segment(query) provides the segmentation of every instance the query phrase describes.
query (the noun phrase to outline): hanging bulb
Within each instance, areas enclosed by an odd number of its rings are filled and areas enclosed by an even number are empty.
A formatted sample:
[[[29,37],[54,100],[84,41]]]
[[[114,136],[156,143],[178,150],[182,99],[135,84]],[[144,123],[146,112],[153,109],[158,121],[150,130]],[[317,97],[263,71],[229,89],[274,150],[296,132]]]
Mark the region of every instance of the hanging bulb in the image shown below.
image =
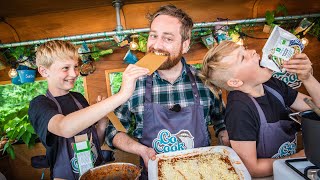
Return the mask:
[[[301,43],[305,46],[307,46],[309,42],[310,41],[306,38],[304,36],[301,40]]]
[[[138,38],[140,36],[136,34],[129,36],[133,39],[132,40],[130,43],[130,50],[132,50],[133,51],[138,49],[139,47],[138,43],[135,42],[135,38]]]
[[[241,46],[243,46],[244,42],[243,43],[243,38],[239,38],[239,40],[235,43]]]
[[[14,78],[17,77],[18,73],[16,69],[15,68],[11,68],[8,73],[8,74],[10,78]]]
[[[130,44],[130,50],[134,50],[133,51],[138,49],[138,47],[139,47],[137,43],[133,41],[131,41]]]

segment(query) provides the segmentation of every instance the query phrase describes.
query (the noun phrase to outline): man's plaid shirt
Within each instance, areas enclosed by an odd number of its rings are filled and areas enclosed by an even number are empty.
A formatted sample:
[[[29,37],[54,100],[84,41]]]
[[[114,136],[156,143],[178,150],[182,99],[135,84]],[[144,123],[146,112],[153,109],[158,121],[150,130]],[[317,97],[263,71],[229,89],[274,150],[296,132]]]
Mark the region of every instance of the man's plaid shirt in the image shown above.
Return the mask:
[[[190,81],[185,68],[186,64],[184,64],[181,76],[172,84],[161,78],[157,71],[152,74],[153,81],[152,94],[153,103],[158,103],[165,107],[171,108],[175,104],[179,104],[182,108],[188,106],[193,105],[194,103],[192,88]],[[114,111],[117,116],[125,128],[128,130],[131,124],[135,124],[133,131],[133,136],[137,138],[142,138],[144,108],[144,103],[146,80],[146,76],[137,79],[136,88],[131,98],[127,102],[120,106]],[[216,134],[221,130],[225,129],[224,118],[224,111],[225,109],[223,103],[217,99],[209,89],[203,85],[202,81],[196,76],[196,81],[200,97],[200,103],[203,107],[205,121],[207,125],[213,124]],[[112,141],[117,132],[117,131],[111,122],[109,124],[106,131],[106,143],[113,148]],[[196,69],[188,65],[190,68],[192,73],[196,75]],[[135,120],[137,122],[131,122]]]

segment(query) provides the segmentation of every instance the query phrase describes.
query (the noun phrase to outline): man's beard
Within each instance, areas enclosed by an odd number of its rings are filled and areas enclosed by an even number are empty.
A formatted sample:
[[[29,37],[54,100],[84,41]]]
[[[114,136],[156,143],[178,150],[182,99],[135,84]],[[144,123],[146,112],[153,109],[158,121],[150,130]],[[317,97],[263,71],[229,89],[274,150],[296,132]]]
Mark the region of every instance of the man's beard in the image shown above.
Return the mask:
[[[169,56],[167,60],[157,69],[159,70],[168,70],[172,68],[180,62],[182,57],[182,47],[181,47],[178,55],[174,57],[172,57],[169,53]]]

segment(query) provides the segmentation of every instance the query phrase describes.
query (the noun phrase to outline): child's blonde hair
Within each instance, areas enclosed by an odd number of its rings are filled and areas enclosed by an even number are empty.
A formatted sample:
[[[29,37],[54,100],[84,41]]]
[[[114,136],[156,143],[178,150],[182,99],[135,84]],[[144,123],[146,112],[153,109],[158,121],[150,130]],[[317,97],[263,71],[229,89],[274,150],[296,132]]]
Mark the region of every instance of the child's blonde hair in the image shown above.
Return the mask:
[[[36,57],[36,63],[38,67],[41,65],[47,68],[51,66],[54,61],[59,60],[64,60],[71,59],[78,60],[79,58],[78,52],[75,46],[71,43],[67,41],[57,40],[52,40],[54,41],[49,41],[41,45],[37,48]]]
[[[224,57],[229,56],[232,52],[240,47],[241,46],[231,41],[224,41],[217,45],[218,46],[212,48],[208,51],[204,57],[203,62],[203,66],[199,74],[200,79],[202,80],[205,85],[209,87],[214,94],[218,97],[218,93],[220,90],[220,88],[226,89],[227,91],[231,91],[233,90],[229,85],[228,87],[227,82],[231,77],[232,79],[232,71],[229,70],[230,64],[222,61]]]

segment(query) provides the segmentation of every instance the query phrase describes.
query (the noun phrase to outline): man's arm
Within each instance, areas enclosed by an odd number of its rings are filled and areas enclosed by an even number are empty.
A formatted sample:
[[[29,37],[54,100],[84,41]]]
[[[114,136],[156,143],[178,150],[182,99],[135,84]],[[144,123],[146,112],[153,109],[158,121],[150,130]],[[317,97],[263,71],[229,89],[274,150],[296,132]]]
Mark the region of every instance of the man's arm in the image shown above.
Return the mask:
[[[103,119],[99,120],[96,126],[96,129],[100,144],[102,146],[104,142],[105,137],[105,133],[108,122],[107,118],[101,118]]]
[[[149,159],[155,160],[156,156],[155,158],[156,153],[153,148],[150,148],[140,143],[129,137],[126,133],[120,132],[116,134],[113,139],[113,146],[117,148],[126,152],[127,152],[138,155],[143,158],[145,165],[145,167],[148,167],[148,163]]]
[[[211,95],[214,100],[215,99],[213,107],[210,111],[210,114],[211,118],[214,128],[216,137],[218,137],[218,143],[222,145],[229,146],[230,146],[230,143],[228,133],[226,129],[225,122],[224,123],[225,113],[225,106],[222,99],[222,94],[220,90],[219,95],[219,99],[216,98],[212,92]]]
[[[104,142],[105,136],[105,131],[108,123],[106,122],[108,122],[107,118],[103,118],[101,119],[100,119],[96,125],[96,130],[101,147],[102,146]],[[102,97],[99,95],[96,100],[96,104],[97,103],[107,98],[103,97]]]

